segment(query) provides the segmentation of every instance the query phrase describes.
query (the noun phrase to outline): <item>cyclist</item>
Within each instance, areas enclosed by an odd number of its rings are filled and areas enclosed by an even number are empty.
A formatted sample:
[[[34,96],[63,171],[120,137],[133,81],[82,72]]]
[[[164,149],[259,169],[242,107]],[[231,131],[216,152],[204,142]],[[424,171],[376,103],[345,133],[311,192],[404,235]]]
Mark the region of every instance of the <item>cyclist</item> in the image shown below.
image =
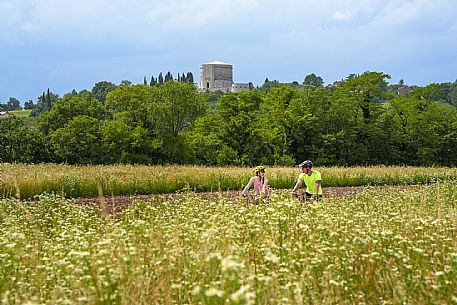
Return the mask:
[[[249,181],[245,188],[243,189],[242,194],[243,197],[247,197],[250,189],[251,185],[253,185],[257,196],[259,197],[268,198],[269,193],[268,186],[268,180],[265,176],[265,167],[263,166],[256,166],[253,171],[255,175]]]
[[[313,165],[312,161],[307,160],[299,164],[302,172],[299,176],[295,185],[291,193],[291,199],[298,198],[299,200],[299,195],[297,192],[301,185],[304,183],[306,187],[306,191],[305,194],[307,199],[312,199],[317,200],[322,199],[323,190],[321,186],[321,174],[316,170],[312,169]]]

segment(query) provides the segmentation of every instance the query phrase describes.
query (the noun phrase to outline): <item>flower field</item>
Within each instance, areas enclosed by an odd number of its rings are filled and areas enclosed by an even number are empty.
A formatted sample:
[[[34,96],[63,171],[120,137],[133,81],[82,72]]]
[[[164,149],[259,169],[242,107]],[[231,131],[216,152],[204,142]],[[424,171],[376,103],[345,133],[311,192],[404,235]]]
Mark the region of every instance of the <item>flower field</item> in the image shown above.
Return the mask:
[[[192,192],[184,192],[172,201],[138,201],[118,214],[107,214],[103,209],[76,205],[73,201],[54,195],[41,195],[33,201],[21,201],[12,198],[0,199],[0,303],[5,304],[453,304],[457,303],[457,183],[451,181],[419,186],[377,189],[369,187],[355,196],[331,198],[319,203],[300,207],[290,201],[286,192],[273,191],[270,204],[249,205],[223,198],[205,199]]]

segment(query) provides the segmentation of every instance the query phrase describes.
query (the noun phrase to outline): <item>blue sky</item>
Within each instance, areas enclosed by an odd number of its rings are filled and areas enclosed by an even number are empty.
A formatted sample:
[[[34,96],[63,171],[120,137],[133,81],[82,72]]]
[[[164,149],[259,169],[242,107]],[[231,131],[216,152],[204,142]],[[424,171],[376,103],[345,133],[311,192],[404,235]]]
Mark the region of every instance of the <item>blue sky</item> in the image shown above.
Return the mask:
[[[142,84],[144,76],[151,77],[170,70],[173,74],[191,71],[198,83],[200,64],[216,60],[233,64],[235,82],[251,82],[260,86],[266,77],[284,82],[301,81],[309,72],[321,76],[327,84],[344,78],[351,73],[361,73],[368,70],[389,73],[392,77],[391,82],[395,83],[402,79],[408,84],[424,85],[435,82],[454,82],[457,78],[457,1],[451,0],[281,0],[170,0],[166,1],[144,0],[0,0],[0,102],[4,103],[11,97],[17,97],[22,103],[30,99],[34,101],[48,88],[60,95],[73,90],[91,89],[95,83],[104,80],[119,84],[123,79]]]

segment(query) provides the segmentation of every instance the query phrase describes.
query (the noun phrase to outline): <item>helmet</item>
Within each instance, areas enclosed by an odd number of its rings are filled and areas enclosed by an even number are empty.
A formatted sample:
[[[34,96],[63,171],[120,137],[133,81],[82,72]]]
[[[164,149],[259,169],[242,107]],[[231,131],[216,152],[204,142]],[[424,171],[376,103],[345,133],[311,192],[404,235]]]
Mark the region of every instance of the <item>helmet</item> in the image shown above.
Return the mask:
[[[260,165],[258,166],[256,166],[253,170],[254,173],[256,174],[262,170],[266,169],[265,168],[264,166]]]
[[[312,161],[308,160],[306,160],[299,164],[299,167],[303,167],[312,168],[313,166],[313,165]]]

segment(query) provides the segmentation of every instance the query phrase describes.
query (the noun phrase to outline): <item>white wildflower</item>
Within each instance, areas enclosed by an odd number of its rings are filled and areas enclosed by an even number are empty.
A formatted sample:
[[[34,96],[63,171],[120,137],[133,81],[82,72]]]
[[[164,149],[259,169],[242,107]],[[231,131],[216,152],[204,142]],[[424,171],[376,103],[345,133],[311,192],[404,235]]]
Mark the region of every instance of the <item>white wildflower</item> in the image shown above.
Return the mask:
[[[223,291],[214,287],[211,287],[205,291],[205,296],[212,297],[216,296],[219,297],[223,297],[224,293]]]

